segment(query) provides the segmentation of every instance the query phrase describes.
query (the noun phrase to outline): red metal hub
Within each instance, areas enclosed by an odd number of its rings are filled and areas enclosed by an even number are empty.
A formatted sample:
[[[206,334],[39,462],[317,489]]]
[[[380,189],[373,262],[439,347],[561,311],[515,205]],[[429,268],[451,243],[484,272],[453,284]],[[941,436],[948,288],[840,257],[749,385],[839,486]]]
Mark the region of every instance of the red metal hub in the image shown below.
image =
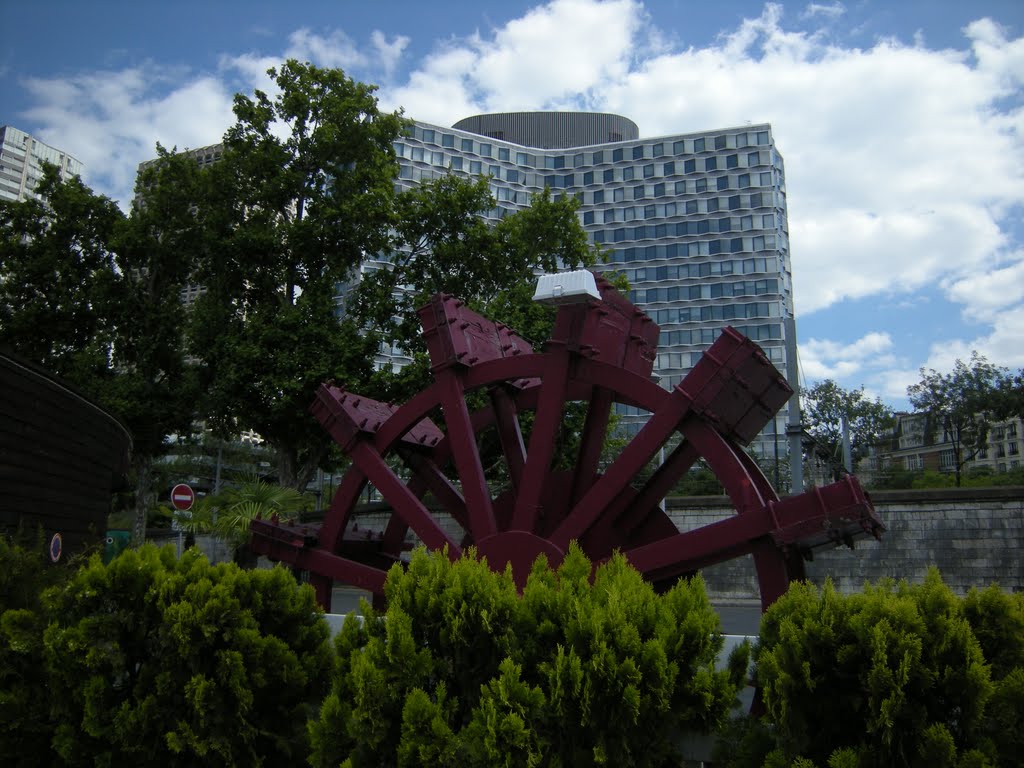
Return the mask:
[[[387,405],[324,384],[311,410],[352,461],[320,528],[254,520],[252,549],[309,572],[321,603],[329,609],[331,584],[337,580],[381,594],[386,572],[415,540],[455,558],[470,544],[498,570],[510,563],[517,582],[523,584],[535,559],[542,554],[557,565],[574,539],[595,562],[619,550],[650,580],[662,586],[705,567],[739,556],[753,555],[764,607],[783,593],[791,580],[804,577],[803,559],[813,547],[831,546],[885,530],[855,477],[781,501],[744,448],[790,398],[792,390],[755,344],[728,327],[678,386],[668,392],[651,381],[659,328],[598,276],[601,299],[560,307],[552,337],[541,353],[504,326],[481,317],[450,296],[438,295],[420,312],[435,382],[403,406]],[[704,459],[728,493],[736,512],[733,517],[683,534],[658,504],[700,457]],[[611,462],[602,467],[601,454],[616,402],[650,411],[649,421]],[[392,510],[386,527],[370,535],[355,531],[357,502],[369,482],[380,492]],[[556,451],[568,408],[584,412],[575,459],[570,470],[555,469]],[[645,469],[666,445],[671,449],[653,475]]]

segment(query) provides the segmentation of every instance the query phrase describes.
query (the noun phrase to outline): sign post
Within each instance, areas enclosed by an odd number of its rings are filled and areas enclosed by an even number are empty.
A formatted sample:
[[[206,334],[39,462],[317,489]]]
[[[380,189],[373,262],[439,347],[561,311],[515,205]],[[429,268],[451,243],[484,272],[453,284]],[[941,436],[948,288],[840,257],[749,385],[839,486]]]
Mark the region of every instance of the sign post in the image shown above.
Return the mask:
[[[180,483],[172,487],[171,496],[171,502],[173,507],[177,510],[183,512],[188,512],[193,506],[195,499],[195,494],[192,488],[188,484]],[[183,548],[183,532],[179,523],[176,520],[172,522],[172,529],[177,530],[178,534],[178,544],[177,548],[178,556],[181,556]]]

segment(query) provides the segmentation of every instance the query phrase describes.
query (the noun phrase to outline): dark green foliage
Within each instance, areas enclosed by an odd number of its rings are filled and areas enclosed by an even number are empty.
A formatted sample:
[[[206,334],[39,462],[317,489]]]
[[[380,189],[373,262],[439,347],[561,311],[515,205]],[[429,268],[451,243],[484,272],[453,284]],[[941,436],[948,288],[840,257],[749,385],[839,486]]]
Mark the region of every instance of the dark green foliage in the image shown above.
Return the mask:
[[[6,764],[22,766],[51,766],[54,756],[49,746],[53,730],[49,717],[49,700],[42,639],[45,622],[40,603],[40,594],[46,588],[60,583],[69,575],[69,566],[49,564],[44,543],[40,541],[31,546],[19,546],[0,536],[0,752]]]
[[[764,614],[756,657],[756,676],[767,712],[767,731],[777,745],[776,756],[784,765],[800,756],[815,764],[875,768],[891,766],[947,766],[991,764],[992,744],[987,738],[986,708],[995,691],[982,649],[960,600],[943,584],[937,571],[932,570],[921,585],[888,582],[867,586],[863,592],[843,597],[828,583],[820,590],[808,584],[796,584]],[[754,765],[749,756],[727,764]]]
[[[113,201],[95,194],[77,177],[62,182],[57,167],[47,164],[36,188],[41,200],[0,201],[0,343],[11,347],[18,354],[42,366],[90,392],[95,391],[95,379],[104,375],[110,350],[113,322],[108,311],[116,278],[113,271],[112,238],[124,218]]]
[[[986,660],[990,665],[995,689],[986,711],[985,733],[993,742],[1002,766],[1024,766],[1024,593],[1008,594],[992,586],[984,590],[971,590],[963,601],[963,612],[980,644]]]
[[[198,209],[205,225],[197,281],[207,289],[192,313],[191,351],[200,361],[205,394],[202,406],[209,425],[225,437],[249,428],[258,432],[276,451],[278,480],[284,485],[302,489],[326,457],[330,439],[308,411],[317,386],[331,378],[347,388],[370,377],[377,341],[350,322],[338,322],[335,294],[366,254],[384,250],[392,220],[393,180],[397,171],[392,145],[402,126],[398,115],[379,112],[373,87],[351,80],[341,71],[288,60],[281,68],[267,72],[281,90],[274,99],[262,92],[234,97],[235,123],[224,136],[224,157],[210,168]]]
[[[1005,370],[988,362],[984,356],[972,351],[971,360],[967,363],[957,359],[952,373],[941,373],[932,369],[921,369],[921,382],[907,388],[908,397],[916,410],[928,413],[938,434],[947,440],[954,453],[955,485],[960,487],[964,466],[987,446],[988,434],[993,422],[1001,418],[999,411],[1012,410],[1003,394],[1011,389]]]
[[[0,547],[0,573],[7,585],[13,572],[25,594],[35,593],[35,604],[5,604],[0,612],[3,670],[0,674],[0,744],[4,757],[20,765],[110,765],[213,766],[302,764],[308,753],[305,726],[325,694],[333,661],[326,624],[321,619],[310,587],[300,587],[286,570],[243,571],[231,565],[211,566],[195,549],[176,559],[172,548],[127,550],[106,566],[96,554],[64,583],[43,592],[41,601],[29,584],[43,585],[53,571],[39,571],[30,553]]]
[[[801,404],[808,430],[814,441],[811,458],[822,462],[833,479],[840,479],[842,463],[843,421],[849,430],[852,463],[855,468],[860,459],[867,455],[868,448],[891,430],[894,424],[893,410],[877,398],[873,401],[867,398],[863,390],[845,390],[830,379],[826,379],[801,392]]]
[[[416,552],[407,571],[393,570],[387,583],[388,610],[382,615],[367,611],[365,625],[349,620],[337,641],[339,660],[332,691],[312,729],[315,765],[352,766],[658,766],[670,764],[673,738],[683,730],[710,730],[723,720],[736,696],[740,675],[714,671],[714,661],[721,645],[717,618],[698,579],[658,596],[619,555],[598,569],[591,585],[591,564],[575,547],[557,572],[538,561],[520,598],[509,574],[497,574],[470,556],[452,564],[444,555]]]

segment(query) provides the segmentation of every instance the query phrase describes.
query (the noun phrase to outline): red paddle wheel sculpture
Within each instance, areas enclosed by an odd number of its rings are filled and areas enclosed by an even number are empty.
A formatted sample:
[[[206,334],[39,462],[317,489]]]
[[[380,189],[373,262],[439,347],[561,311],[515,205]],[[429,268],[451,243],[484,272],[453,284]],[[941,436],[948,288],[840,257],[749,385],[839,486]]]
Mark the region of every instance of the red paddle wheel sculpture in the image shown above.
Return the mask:
[[[497,570],[510,564],[520,586],[541,553],[556,566],[574,539],[594,562],[617,550],[659,587],[713,564],[748,554],[753,556],[763,607],[776,600],[792,580],[804,578],[804,561],[813,547],[848,543],[861,534],[878,537],[884,528],[855,477],[782,500],[741,446],[748,444],[792,395],[790,387],[755,344],[728,327],[681,383],[668,392],[651,380],[659,330],[655,323],[598,276],[599,297],[560,306],[551,340],[540,353],[506,327],[479,316],[450,295],[438,295],[419,312],[432,363],[433,384],[402,406],[381,403],[325,384],[311,410],[352,461],[321,526],[254,520],[252,549],[308,572],[321,604],[329,610],[332,582],[339,581],[381,594],[388,569],[401,558],[410,529],[429,549],[446,548],[453,559],[471,545]],[[723,521],[681,533],[659,503],[698,459],[702,457],[725,489],[737,513]],[[615,403],[629,404],[651,413],[648,422],[603,471],[599,461]],[[563,472],[554,468],[555,446],[568,403],[583,403],[586,412],[574,468]],[[368,482],[373,484],[393,510],[384,531],[354,533],[356,507]],[[487,480],[481,445],[500,452],[506,472],[499,487]],[[665,446],[673,446],[653,475],[644,470]],[[521,428],[530,423],[528,442]]]

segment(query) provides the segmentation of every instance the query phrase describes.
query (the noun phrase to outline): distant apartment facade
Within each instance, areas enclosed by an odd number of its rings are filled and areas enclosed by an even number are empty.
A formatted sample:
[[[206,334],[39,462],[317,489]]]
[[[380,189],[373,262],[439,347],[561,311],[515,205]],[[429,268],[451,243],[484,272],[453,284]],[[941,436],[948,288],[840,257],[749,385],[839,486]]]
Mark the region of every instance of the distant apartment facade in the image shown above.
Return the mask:
[[[83,172],[83,164],[66,152],[51,146],[18,129],[8,125],[0,126],[0,200],[21,201],[36,197],[35,188],[43,173],[42,162],[48,162],[58,167],[62,178],[70,178]]]
[[[948,435],[927,413],[898,413],[892,434],[881,444],[875,447],[857,470],[860,475],[870,477],[890,471],[932,471],[948,473],[955,473],[955,452]],[[995,423],[990,430],[985,447],[965,463],[963,471],[983,469],[996,473],[1020,469],[1024,450],[1024,420],[1015,418]]]

